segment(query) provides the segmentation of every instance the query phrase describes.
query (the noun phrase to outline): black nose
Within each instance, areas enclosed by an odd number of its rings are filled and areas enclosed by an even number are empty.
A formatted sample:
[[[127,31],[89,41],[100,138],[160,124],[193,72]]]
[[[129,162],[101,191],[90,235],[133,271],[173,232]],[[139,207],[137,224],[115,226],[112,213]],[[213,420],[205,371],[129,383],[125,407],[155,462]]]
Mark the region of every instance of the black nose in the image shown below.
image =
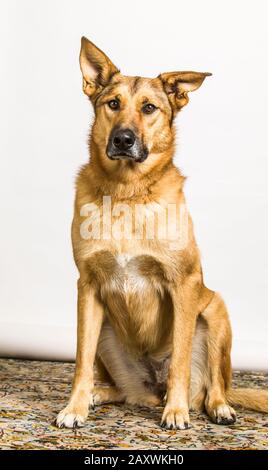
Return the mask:
[[[118,149],[122,151],[130,149],[133,146],[135,142],[135,137],[134,133],[130,130],[129,129],[126,129],[122,130],[117,130],[113,137],[113,145]]]

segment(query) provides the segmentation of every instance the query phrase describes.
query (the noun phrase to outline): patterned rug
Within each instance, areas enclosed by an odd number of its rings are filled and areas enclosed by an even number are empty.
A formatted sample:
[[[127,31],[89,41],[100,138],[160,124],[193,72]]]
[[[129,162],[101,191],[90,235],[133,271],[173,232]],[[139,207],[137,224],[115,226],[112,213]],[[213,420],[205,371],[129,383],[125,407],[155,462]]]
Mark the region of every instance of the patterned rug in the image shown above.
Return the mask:
[[[191,413],[191,429],[183,431],[164,430],[159,425],[162,410],[161,406],[151,410],[143,408],[133,408],[123,405],[108,405],[97,407],[95,411],[91,411],[85,427],[76,430],[64,429],[57,429],[52,423],[58,413],[65,405],[70,393],[70,385],[75,365],[70,363],[27,361],[8,359],[0,359],[0,449],[7,449],[161,449],[227,449],[268,449],[268,416],[254,412],[239,410],[237,423],[230,426],[213,425],[204,414]],[[239,386],[268,388],[268,374],[237,372],[234,375],[234,383]]]

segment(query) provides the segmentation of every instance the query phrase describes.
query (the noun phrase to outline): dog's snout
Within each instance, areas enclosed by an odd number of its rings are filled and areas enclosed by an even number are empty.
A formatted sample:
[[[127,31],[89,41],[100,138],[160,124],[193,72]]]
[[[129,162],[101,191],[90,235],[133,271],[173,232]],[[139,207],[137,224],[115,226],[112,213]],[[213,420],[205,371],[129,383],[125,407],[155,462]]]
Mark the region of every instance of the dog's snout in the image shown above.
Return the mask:
[[[141,138],[133,131],[129,128],[115,127],[112,131],[109,137],[106,150],[107,155],[109,159],[116,160],[129,160],[133,162],[142,162],[146,159],[148,155],[148,151],[142,142]]]
[[[129,129],[121,129],[116,132],[113,137],[113,145],[118,149],[121,151],[127,150],[131,148],[134,145],[135,141],[135,136],[133,132]]]

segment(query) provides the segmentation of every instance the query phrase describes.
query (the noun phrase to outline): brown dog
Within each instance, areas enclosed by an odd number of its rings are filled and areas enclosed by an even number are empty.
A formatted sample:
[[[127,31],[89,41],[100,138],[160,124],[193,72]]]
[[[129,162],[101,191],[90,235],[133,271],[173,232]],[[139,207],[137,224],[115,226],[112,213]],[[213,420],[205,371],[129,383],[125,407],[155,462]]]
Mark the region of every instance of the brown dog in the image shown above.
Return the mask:
[[[213,292],[204,286],[198,249],[194,238],[192,221],[185,207],[183,188],[184,178],[172,162],[175,146],[174,117],[188,101],[188,93],[198,89],[209,73],[185,72],[164,73],[153,79],[123,76],[105,54],[83,37],[80,59],[84,93],[89,96],[96,112],[90,139],[90,162],[82,168],[78,177],[72,233],[74,256],[80,275],[78,283],[78,336],[76,368],[71,397],[67,407],[57,416],[57,425],[70,427],[83,425],[87,419],[89,406],[109,402],[124,402],[145,406],[153,406],[165,401],[162,422],[163,427],[185,429],[189,424],[189,407],[200,410],[204,408],[213,421],[219,424],[229,424],[235,422],[235,412],[230,405],[236,404],[268,412],[268,392],[252,390],[231,389],[231,329],[225,305],[219,294]],[[93,368],[95,362],[108,387],[94,387]]]

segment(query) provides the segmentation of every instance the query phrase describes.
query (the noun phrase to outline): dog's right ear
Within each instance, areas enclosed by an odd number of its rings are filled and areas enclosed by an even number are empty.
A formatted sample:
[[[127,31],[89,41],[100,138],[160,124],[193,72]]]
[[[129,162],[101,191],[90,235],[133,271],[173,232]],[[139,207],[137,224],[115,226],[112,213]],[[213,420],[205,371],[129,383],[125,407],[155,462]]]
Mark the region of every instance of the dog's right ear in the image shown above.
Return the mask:
[[[104,53],[85,37],[82,37],[81,40],[80,63],[80,67],[82,72],[83,78],[83,92],[91,98],[97,93],[108,84],[112,76],[119,71],[117,68]]]

